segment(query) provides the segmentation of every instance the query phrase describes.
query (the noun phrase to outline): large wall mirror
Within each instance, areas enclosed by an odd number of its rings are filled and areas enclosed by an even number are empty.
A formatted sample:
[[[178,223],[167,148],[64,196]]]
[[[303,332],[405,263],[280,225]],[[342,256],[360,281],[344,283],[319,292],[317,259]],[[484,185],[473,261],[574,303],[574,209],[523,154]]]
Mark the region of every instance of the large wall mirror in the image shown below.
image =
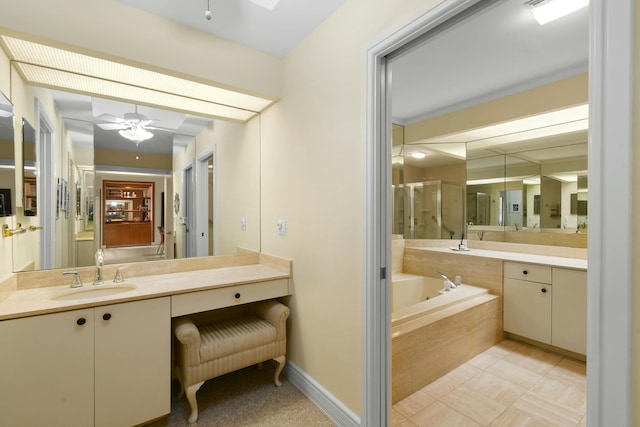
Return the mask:
[[[15,212],[15,199],[16,195],[15,182],[15,166],[14,121],[13,106],[4,95],[0,92],[0,217],[12,216]]]
[[[392,79],[391,87],[393,132],[393,232],[409,239],[470,239],[580,247],[586,247],[588,226],[587,142],[588,136],[588,12],[586,8],[555,22],[542,26],[529,17],[531,11],[521,2],[482,2],[439,31],[419,40],[388,58]],[[520,21],[516,38],[508,24]]]
[[[58,191],[50,207],[29,198],[30,177],[38,175],[38,164],[27,152],[31,144],[25,129],[24,154],[25,216],[35,215],[48,208],[55,216],[54,269],[93,265],[93,255],[99,246],[106,250],[106,263],[154,261],[170,258],[221,255],[260,250],[260,135],[259,116],[243,123],[200,117],[164,108],[145,106],[54,90],[27,86],[27,90],[53,107],[45,111],[50,122],[56,125],[53,131],[55,146],[48,161],[55,162],[54,185]],[[136,135],[130,134],[135,128],[127,120],[143,120],[145,125]],[[37,261],[26,266],[14,264],[14,271],[39,269]],[[14,253],[22,251],[18,235],[13,244]],[[183,203],[175,211],[173,203],[176,193]],[[194,209],[188,216],[184,204],[189,203]],[[132,235],[145,234],[141,239],[131,241]],[[188,179],[191,191],[183,193]],[[112,238],[115,231],[121,234],[121,238]],[[33,109],[34,105],[24,105],[24,110]],[[34,133],[34,154],[38,143]],[[190,176],[184,173],[189,167],[193,172]],[[14,255],[14,260],[26,258]]]

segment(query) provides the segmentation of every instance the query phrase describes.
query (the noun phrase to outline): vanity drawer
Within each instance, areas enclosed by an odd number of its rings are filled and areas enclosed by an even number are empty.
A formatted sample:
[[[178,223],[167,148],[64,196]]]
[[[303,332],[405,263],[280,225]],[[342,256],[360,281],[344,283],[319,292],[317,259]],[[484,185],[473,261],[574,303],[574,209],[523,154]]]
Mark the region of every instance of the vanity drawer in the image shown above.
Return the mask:
[[[171,297],[171,316],[175,317],[222,308],[289,295],[288,279],[278,279],[269,281],[246,284],[176,295]]]
[[[550,284],[552,281],[552,270],[550,266],[548,266],[522,263],[506,262],[504,264],[504,278],[510,278]]]

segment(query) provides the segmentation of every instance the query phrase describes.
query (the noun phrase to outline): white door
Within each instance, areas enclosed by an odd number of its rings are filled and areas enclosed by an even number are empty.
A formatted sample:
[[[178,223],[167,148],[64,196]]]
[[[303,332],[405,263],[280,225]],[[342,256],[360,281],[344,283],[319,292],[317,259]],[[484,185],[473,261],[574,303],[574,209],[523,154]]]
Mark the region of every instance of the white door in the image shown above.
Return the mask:
[[[195,189],[197,196],[195,203],[196,216],[195,221],[196,225],[196,229],[193,237],[196,243],[196,256],[208,256],[216,254],[215,235],[215,192],[214,188],[215,166],[215,147],[203,153],[198,157],[196,165],[196,184]]]
[[[193,165],[189,164],[183,171],[183,193],[184,197],[183,206],[183,217],[181,223],[183,227],[183,257],[186,258],[196,256],[195,241],[193,234],[196,230],[195,225],[195,220],[194,197],[193,192],[194,188],[193,173]]]

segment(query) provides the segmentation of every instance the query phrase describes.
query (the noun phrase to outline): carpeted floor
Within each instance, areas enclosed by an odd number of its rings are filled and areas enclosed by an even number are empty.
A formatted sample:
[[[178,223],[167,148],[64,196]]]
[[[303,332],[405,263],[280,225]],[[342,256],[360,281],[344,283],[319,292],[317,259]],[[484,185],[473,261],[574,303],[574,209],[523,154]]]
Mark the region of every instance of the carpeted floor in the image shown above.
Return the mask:
[[[234,427],[238,426],[247,427],[331,427],[335,426],[328,416],[303,394],[282,374],[281,378],[283,385],[276,388],[273,381],[275,369],[271,363],[264,363],[264,368],[260,371],[256,365],[205,382],[197,394],[199,416],[196,427],[211,427],[215,426]],[[185,396],[178,398],[179,383],[175,380],[172,385],[172,394],[171,413],[167,417],[147,425],[153,427],[168,427],[189,426],[187,419],[190,413],[190,408]]]

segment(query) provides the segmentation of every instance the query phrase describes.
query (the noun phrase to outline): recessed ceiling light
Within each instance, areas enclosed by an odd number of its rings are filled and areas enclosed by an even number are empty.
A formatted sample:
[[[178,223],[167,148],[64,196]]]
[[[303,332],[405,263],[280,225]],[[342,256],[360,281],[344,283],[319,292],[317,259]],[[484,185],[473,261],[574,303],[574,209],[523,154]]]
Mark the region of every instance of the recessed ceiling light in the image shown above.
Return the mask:
[[[410,154],[410,156],[416,159],[422,159],[426,157],[427,155],[426,153],[422,152],[414,152]]]

